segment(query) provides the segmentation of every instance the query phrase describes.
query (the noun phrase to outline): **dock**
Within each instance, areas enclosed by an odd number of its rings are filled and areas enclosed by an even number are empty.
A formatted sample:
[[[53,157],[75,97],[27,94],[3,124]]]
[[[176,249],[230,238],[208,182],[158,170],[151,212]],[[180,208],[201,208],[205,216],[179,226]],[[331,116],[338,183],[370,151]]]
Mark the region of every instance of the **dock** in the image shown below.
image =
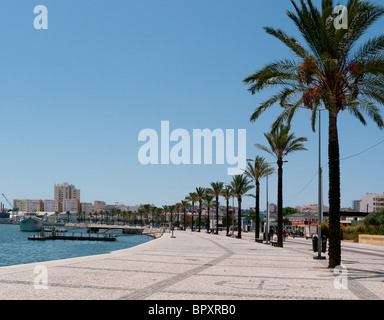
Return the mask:
[[[74,240],[95,241],[116,241],[116,237],[114,235],[108,234],[95,234],[93,235],[81,233],[61,234],[55,233],[57,232],[52,232],[52,234],[47,235],[43,232],[38,235],[33,235],[35,236],[28,237],[28,240],[44,241],[49,240]]]
[[[113,225],[89,225],[91,226],[87,226],[87,233],[105,233],[109,231],[120,231],[124,234],[130,234],[132,235],[143,234],[144,228],[140,227],[121,226]]]

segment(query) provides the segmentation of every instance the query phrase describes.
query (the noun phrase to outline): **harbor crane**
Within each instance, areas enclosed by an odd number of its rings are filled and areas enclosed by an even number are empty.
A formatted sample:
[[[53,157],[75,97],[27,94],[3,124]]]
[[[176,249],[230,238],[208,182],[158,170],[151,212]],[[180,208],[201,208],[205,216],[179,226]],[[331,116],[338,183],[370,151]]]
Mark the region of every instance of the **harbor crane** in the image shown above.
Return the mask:
[[[3,192],[2,195],[5,199],[9,205],[13,212],[18,212],[18,208],[13,207],[13,206],[8,199],[4,194]]]

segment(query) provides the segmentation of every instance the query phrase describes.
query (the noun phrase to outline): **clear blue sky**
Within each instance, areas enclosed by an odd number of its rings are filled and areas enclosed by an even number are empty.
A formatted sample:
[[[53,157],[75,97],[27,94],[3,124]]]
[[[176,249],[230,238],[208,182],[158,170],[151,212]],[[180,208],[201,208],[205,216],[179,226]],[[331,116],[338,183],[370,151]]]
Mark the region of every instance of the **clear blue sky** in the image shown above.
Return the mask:
[[[160,132],[160,120],[170,120],[171,130],[182,127],[192,133],[192,129],[247,129],[247,158],[253,158],[259,152],[253,144],[266,142],[263,136],[280,110],[276,107],[255,123],[249,123],[250,114],[270,93],[251,96],[242,82],[244,78],[272,60],[292,56],[281,43],[264,32],[262,26],[282,27],[288,34],[298,35],[284,11],[291,8],[290,1],[166,0],[161,1],[101,0],[17,0],[5,0],[0,3],[1,16],[0,85],[0,106],[1,122],[0,193],[5,193],[8,198],[53,199],[53,184],[68,182],[81,189],[81,201],[101,200],[128,204],[153,203],[159,206],[178,202],[198,186],[207,187],[211,181],[229,182],[231,178],[225,174],[228,165],[142,166],[136,157],[141,144],[137,139],[139,131],[150,127]],[[296,136],[308,136],[307,151],[289,156],[284,167],[284,206],[290,206],[317,203],[317,174],[318,135],[310,130],[309,113],[304,111],[292,122]],[[350,206],[352,200],[359,199],[367,192],[384,193],[384,172],[382,166],[384,143],[357,157],[342,162],[341,171],[342,206]],[[341,157],[349,156],[365,149],[384,139],[384,133],[371,123],[366,128],[348,114],[343,114],[340,120]],[[49,30],[34,30],[34,6],[47,5],[49,21]],[[323,137],[323,165],[327,160],[327,122],[324,116]],[[277,203],[276,175],[270,178],[270,201]],[[381,18],[367,35],[382,34],[384,22]],[[327,205],[328,169],[324,168],[324,198]],[[265,208],[265,180],[261,192],[261,207]],[[243,207],[253,206],[254,200],[245,197]],[[268,161],[274,160],[264,153]]]

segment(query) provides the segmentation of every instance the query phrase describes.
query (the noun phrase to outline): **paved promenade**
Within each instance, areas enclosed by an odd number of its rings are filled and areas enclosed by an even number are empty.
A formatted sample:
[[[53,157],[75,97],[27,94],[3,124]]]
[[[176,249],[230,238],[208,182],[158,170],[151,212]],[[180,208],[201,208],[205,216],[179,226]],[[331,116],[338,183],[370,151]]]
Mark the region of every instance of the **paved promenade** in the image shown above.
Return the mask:
[[[284,249],[253,242],[254,234],[243,234],[243,239],[230,238],[223,234],[217,235],[187,231],[174,231],[175,239],[168,232],[160,238],[132,248],[118,251],[108,254],[0,268],[0,299],[69,300],[87,299],[118,300],[232,300],[285,299],[304,300],[327,299],[384,299],[384,247],[349,243],[343,243],[343,264],[346,268],[347,277],[337,276],[327,266],[328,260],[314,260],[310,239],[288,239],[284,244]],[[45,284],[38,279],[47,281],[45,290],[35,286]],[[39,270],[47,270],[46,275]],[[344,282],[334,280],[344,279]]]

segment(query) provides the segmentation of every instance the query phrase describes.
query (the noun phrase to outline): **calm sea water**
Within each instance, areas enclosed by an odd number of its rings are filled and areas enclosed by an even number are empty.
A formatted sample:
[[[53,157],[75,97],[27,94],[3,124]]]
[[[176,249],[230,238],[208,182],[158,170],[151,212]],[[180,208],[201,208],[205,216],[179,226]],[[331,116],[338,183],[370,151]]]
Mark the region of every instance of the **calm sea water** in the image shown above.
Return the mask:
[[[21,232],[19,225],[14,225],[0,224],[0,267],[13,265],[47,261],[61,259],[92,255],[102,254],[135,246],[152,240],[152,237],[141,235],[118,236],[116,241],[94,241],[66,240],[36,241],[28,240],[28,236],[37,235],[37,232]],[[73,232],[86,232],[85,228],[81,230],[77,229]]]

